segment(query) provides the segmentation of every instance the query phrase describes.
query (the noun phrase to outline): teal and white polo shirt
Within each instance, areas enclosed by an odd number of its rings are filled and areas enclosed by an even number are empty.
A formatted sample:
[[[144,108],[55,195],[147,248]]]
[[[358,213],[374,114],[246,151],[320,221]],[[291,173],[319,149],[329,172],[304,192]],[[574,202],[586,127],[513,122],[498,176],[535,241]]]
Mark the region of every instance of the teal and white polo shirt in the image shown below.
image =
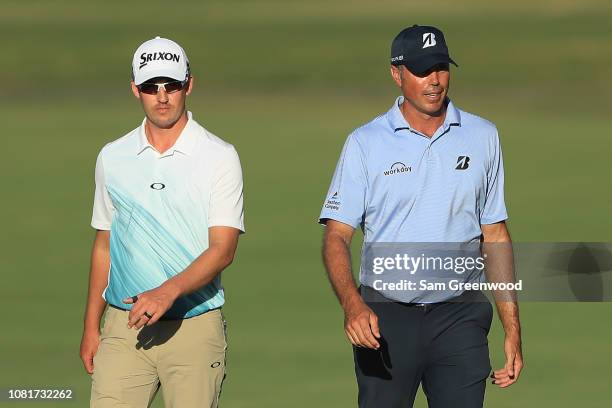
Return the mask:
[[[103,295],[109,304],[122,308],[131,308],[121,300],[157,287],[171,277],[181,272],[208,247],[208,228],[215,226],[229,226],[244,232],[243,213],[243,186],[241,166],[235,148],[211,133],[197,123],[188,111],[188,122],[173,147],[160,154],[148,141],[145,134],[145,119],[140,126],[124,136],[104,146],[98,156],[95,171],[95,194],[91,226],[99,230],[110,230],[110,267],[108,283]],[[179,298],[167,313],[167,317],[191,317],[224,305],[224,294],[219,275],[211,283],[193,293]]]

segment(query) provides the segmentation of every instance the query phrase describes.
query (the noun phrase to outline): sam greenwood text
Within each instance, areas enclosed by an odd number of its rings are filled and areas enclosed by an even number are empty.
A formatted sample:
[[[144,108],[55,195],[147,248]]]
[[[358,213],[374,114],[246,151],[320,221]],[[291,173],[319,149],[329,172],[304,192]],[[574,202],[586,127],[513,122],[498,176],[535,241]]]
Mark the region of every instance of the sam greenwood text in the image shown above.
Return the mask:
[[[503,290],[511,290],[522,291],[522,280],[515,282],[464,282],[457,280],[450,280],[447,282],[430,282],[424,279],[418,281],[402,280],[394,282],[385,282],[381,279],[373,281],[373,289],[380,291],[433,291],[443,291],[450,290],[454,291],[461,290],[467,291],[474,290],[484,290],[488,291]]]

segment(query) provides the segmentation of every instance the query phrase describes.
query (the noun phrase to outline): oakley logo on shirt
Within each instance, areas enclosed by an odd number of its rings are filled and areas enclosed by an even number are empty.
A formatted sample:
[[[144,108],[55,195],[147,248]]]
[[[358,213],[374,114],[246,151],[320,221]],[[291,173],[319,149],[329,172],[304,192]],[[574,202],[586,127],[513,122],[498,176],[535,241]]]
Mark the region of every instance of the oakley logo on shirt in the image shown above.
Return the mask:
[[[468,156],[459,156],[457,160],[457,165],[455,169],[458,170],[466,170],[469,166],[470,157]]]
[[[150,188],[156,190],[161,190],[165,188],[165,184],[161,183],[154,183],[150,185]]]
[[[398,174],[411,172],[412,168],[408,166],[401,162],[397,162],[393,164],[392,164],[389,170],[386,170],[382,173],[386,176]]]

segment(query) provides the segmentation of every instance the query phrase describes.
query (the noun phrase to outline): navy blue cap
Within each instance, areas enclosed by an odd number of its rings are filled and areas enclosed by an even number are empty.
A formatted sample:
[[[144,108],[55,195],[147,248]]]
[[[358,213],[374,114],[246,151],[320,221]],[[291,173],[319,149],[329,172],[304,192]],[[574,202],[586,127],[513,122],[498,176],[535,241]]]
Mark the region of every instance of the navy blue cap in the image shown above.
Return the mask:
[[[391,64],[396,66],[403,65],[407,67],[412,73],[417,74],[425,72],[434,66],[440,63],[451,63],[458,66],[450,57],[447,45],[442,31],[432,26],[426,26],[412,25],[414,26],[402,30],[394,39],[391,45]]]

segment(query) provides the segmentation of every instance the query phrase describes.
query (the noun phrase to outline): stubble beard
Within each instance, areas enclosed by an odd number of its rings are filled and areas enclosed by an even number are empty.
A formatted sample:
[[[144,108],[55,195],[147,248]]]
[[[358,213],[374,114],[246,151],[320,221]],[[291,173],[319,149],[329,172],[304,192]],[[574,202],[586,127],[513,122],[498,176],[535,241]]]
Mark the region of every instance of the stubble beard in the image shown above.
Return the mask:
[[[154,107],[147,115],[147,119],[155,126],[162,129],[169,129],[173,127],[181,118],[185,111],[184,105],[182,108],[176,108],[176,112],[170,116],[166,115],[162,116],[158,114]],[[171,108],[169,110],[171,114],[175,109]]]

